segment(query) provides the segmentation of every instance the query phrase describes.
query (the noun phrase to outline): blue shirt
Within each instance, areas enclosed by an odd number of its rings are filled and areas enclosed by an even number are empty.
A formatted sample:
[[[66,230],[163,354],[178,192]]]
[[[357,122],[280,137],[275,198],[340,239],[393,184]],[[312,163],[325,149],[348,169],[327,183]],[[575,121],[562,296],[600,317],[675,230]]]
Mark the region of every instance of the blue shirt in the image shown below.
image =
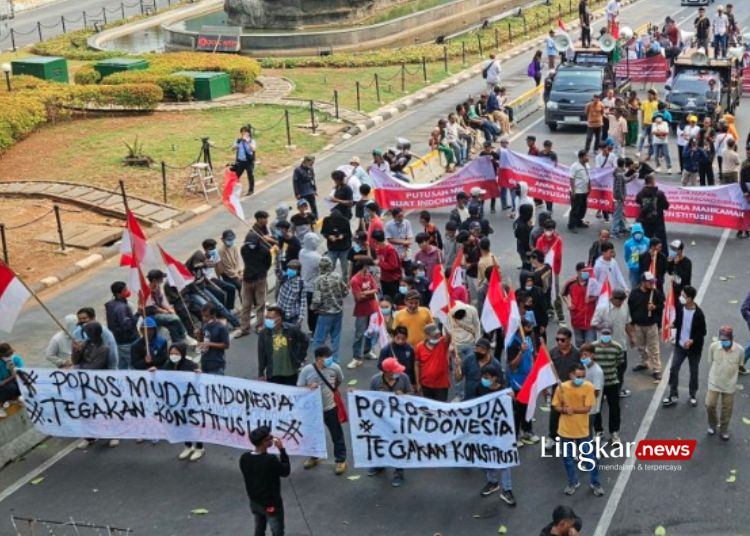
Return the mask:
[[[477,390],[481,382],[481,368],[475,354],[472,354],[463,359],[462,366],[462,374],[465,381],[464,393],[464,400],[468,400],[477,397]],[[489,363],[494,366],[499,370],[503,370],[501,364],[496,358],[492,357]]]
[[[525,341],[528,347],[523,354],[516,370],[514,370],[509,366],[507,371],[510,386],[515,392],[519,391],[531,370],[533,362],[533,343],[531,337],[527,336]],[[509,349],[513,347],[520,348],[521,342],[520,336],[516,333],[508,347]],[[508,359],[509,363],[512,360],[509,351]]]
[[[240,139],[237,144],[237,155],[236,157],[238,161],[247,161],[254,153],[253,147],[254,143],[254,140],[247,141]]]
[[[496,94],[493,92],[488,96],[487,105],[487,112],[489,113],[500,110],[499,100]]]
[[[5,359],[0,359],[0,381],[7,379],[11,374]],[[24,364],[21,358],[16,354],[14,354],[11,359],[12,362],[16,368],[21,368]]]

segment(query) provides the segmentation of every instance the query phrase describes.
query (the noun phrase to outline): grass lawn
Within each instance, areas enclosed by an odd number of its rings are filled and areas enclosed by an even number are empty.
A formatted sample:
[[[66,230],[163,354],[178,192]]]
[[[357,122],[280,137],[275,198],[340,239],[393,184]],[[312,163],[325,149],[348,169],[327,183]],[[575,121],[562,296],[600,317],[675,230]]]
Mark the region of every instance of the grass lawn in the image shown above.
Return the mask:
[[[117,190],[119,180],[124,178],[129,194],[157,200],[162,198],[160,160],[176,168],[184,168],[195,160],[200,150],[200,137],[209,137],[213,141],[212,158],[216,173],[223,174],[223,165],[234,160],[232,146],[241,125],[249,122],[257,127],[258,157],[256,176],[260,177],[297,161],[305,154],[319,152],[329,141],[333,131],[343,126],[324,123],[326,117],[318,117],[325,132],[313,137],[308,129],[298,127],[310,122],[305,109],[295,110],[291,118],[293,150],[287,150],[283,108],[272,106],[248,106],[210,110],[154,114],[138,116],[77,119],[48,126],[12,147],[1,157],[0,180],[60,180],[86,183]],[[179,206],[195,205],[203,202],[202,197],[183,193],[189,170],[169,168],[168,173],[168,203]],[[144,152],[156,161],[153,168],[124,167],[121,162],[126,153],[125,142],[132,143],[137,134],[144,147]]]

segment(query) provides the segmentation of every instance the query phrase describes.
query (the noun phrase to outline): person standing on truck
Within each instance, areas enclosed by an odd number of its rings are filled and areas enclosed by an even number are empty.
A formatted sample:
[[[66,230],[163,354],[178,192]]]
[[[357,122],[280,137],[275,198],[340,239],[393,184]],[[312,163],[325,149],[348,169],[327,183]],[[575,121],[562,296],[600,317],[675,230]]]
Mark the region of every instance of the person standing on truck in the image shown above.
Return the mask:
[[[580,26],[581,30],[581,41],[583,49],[591,46],[591,13],[588,6],[587,0],[580,0],[578,8]]]
[[[616,35],[614,28],[618,26],[618,19],[620,12],[620,0],[609,0],[606,8],[607,20],[607,32],[613,35]]]
[[[704,7],[699,7],[698,16],[694,21],[694,25],[696,38],[696,48],[703,48],[707,56],[708,54],[709,34],[711,26],[710,22],[706,16]]]
[[[726,58],[728,38],[727,34],[729,26],[729,21],[726,14],[724,14],[724,9],[723,5],[718,5],[716,13],[713,18],[711,26],[714,38],[713,40],[714,54],[714,58]]]

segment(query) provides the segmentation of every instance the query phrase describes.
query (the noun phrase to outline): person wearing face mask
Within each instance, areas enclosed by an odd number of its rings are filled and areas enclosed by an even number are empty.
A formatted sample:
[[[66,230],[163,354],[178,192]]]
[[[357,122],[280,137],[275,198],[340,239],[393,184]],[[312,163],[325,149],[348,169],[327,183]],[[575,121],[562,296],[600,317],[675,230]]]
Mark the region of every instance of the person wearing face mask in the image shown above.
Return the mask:
[[[580,362],[586,369],[586,375],[585,379],[594,386],[596,401],[589,416],[590,426],[594,430],[594,434],[598,436],[603,436],[603,431],[601,414],[602,396],[604,381],[604,374],[599,364],[594,361],[594,347],[592,343],[585,343],[580,350]]]
[[[170,371],[201,373],[199,365],[187,357],[187,346],[183,343],[174,343],[169,348],[169,358],[161,370]],[[184,460],[197,461],[204,456],[204,444],[201,442],[186,442],[184,449],[178,454],[178,459],[184,461]]]
[[[705,337],[707,332],[706,327],[705,315],[699,306],[694,301],[697,294],[696,288],[687,285],[682,290],[679,299],[681,307],[676,308],[674,324],[676,335],[672,363],[670,368],[669,385],[670,389],[669,394],[663,401],[664,408],[676,404],[678,397],[678,380],[681,367],[684,361],[688,360],[690,376],[689,381],[689,402],[692,407],[697,407],[697,398],[699,367]]]
[[[418,343],[415,349],[415,374],[416,382],[414,386],[415,392],[429,399],[445,402],[448,400],[448,392],[450,385],[450,377],[449,368],[450,360],[449,349],[451,340],[450,335],[443,336],[440,329],[434,324],[428,324],[424,329],[424,339]]]
[[[602,284],[608,280],[612,289],[629,290],[629,286],[619,266],[615,257],[615,249],[614,244],[608,240],[601,244],[601,254],[596,260],[594,264],[594,278]]]
[[[442,262],[442,255],[437,246],[431,244],[430,235],[425,232],[421,232],[416,235],[415,240],[417,244],[418,248],[417,252],[413,255],[413,262],[421,264],[421,274],[418,274],[416,267],[414,275],[425,279],[429,286],[433,273],[435,267]]]
[[[391,393],[397,395],[411,394],[412,390],[412,384],[407,373],[405,374],[406,369],[399,361],[396,357],[388,357],[381,362],[379,367],[381,371],[372,377],[370,384],[370,390]],[[404,473],[403,469],[394,469],[394,474],[391,483],[392,487],[402,487],[404,479]],[[369,476],[375,476],[381,473],[386,468],[380,467],[371,467],[366,474]]]
[[[454,352],[453,356],[453,367],[454,379],[456,383],[464,381],[464,394],[462,398],[469,399],[475,397],[481,382],[481,370],[486,366],[491,364],[502,371],[502,367],[500,361],[491,355],[491,344],[489,340],[485,338],[480,338],[475,344],[473,352],[466,356],[462,357]]]
[[[667,271],[672,277],[672,284],[675,296],[679,296],[684,288],[692,285],[692,261],[685,255],[684,248],[684,244],[681,240],[677,239],[671,242],[667,259]]]
[[[131,292],[126,283],[117,280],[110,287],[113,297],[110,301],[105,304],[106,321],[108,329],[112,332],[116,343],[118,358],[117,368],[121,370],[129,368],[130,364],[130,350],[133,343],[137,340],[138,336],[134,314],[128,302]]]
[[[550,350],[550,357],[559,378],[565,378],[569,372],[572,365],[580,362],[580,355],[579,351],[573,344],[573,333],[568,327],[560,327],[557,332],[555,338],[556,346]],[[560,414],[555,411],[551,411],[549,421],[549,430],[548,441],[545,446],[548,451],[553,449],[555,440],[558,435],[559,418]],[[551,395],[553,396],[558,385],[553,385]]]
[[[734,405],[734,396],[737,386],[739,367],[743,365],[744,355],[744,348],[733,340],[733,328],[729,326],[722,326],[719,331],[719,339],[711,344],[708,351],[708,362],[709,366],[706,404],[709,426],[707,431],[709,435],[714,435],[718,429],[721,439],[726,440],[730,438],[728,428]],[[717,409],[720,404],[720,413],[717,418]]]
[[[258,380],[285,385],[296,385],[300,367],[306,359],[309,343],[308,337],[297,327],[284,323],[284,311],[279,307],[274,305],[267,308],[264,323],[264,328],[258,338]]]
[[[378,282],[371,272],[375,268],[372,258],[365,257],[359,261],[356,267],[356,271],[351,281],[351,290],[354,301],[353,315],[355,320],[354,337],[352,351],[352,359],[346,367],[350,369],[354,369],[362,365],[366,358],[376,358],[372,352],[372,339],[366,335],[369,326],[371,315],[376,312],[377,306]]]
[[[335,463],[334,473],[338,475],[345,474],[347,453],[343,430],[341,426],[335,393],[344,380],[342,370],[334,360],[332,350],[326,346],[320,346],[314,350],[314,362],[306,365],[301,369],[297,383],[297,387],[306,387],[313,390],[320,388],[323,404],[323,420],[329,432],[333,446]],[[309,457],[303,464],[304,469],[312,469],[320,463],[319,457]]]
[[[621,441],[619,436],[620,422],[620,386],[618,372],[624,360],[624,349],[612,338],[612,326],[604,324],[599,331],[599,338],[592,345],[594,359],[601,368],[604,375],[604,382],[602,392],[602,398],[606,398],[609,418],[608,427],[612,442],[617,444]],[[594,424],[598,434],[602,432],[602,419],[600,413]]]
[[[222,231],[221,241],[217,249],[220,261],[216,267],[217,272],[223,281],[230,284],[235,288],[237,293],[241,291],[242,281],[241,277],[242,271],[242,262],[239,249],[235,244],[236,238],[235,232],[230,229]]]
[[[661,379],[661,364],[658,325],[661,317],[660,313],[664,303],[664,296],[656,287],[656,279],[650,272],[646,272],[642,275],[640,285],[632,290],[628,299],[628,306],[631,319],[630,339],[631,345],[637,347],[640,357],[640,363],[631,370],[635,372],[651,369],[655,383],[659,383]]]
[[[640,257],[649,250],[650,240],[647,236],[646,238],[642,224],[635,222],[631,229],[631,237],[624,243],[624,253],[625,261],[628,267],[630,283],[630,288],[635,288],[640,284],[641,270]]]
[[[596,330],[600,330],[605,325],[611,326],[612,330],[612,339],[622,347],[623,351],[623,361],[618,369],[618,378],[620,386],[620,398],[626,398],[631,396],[631,390],[624,388],[624,377],[627,367],[627,352],[629,336],[632,328],[629,310],[625,303],[627,299],[627,295],[625,291],[620,289],[613,290],[608,306],[597,307],[592,321],[592,325]]]
[[[516,291],[517,296],[521,293],[525,295],[526,310],[533,313],[537,336],[544,338],[546,341],[546,333],[549,320],[544,292],[542,287],[537,285],[538,282],[532,272],[522,271],[520,276],[521,286]]]
[[[563,298],[570,312],[571,323],[574,333],[576,346],[580,347],[585,342],[592,342],[595,338],[595,332],[592,326],[592,321],[596,306],[597,298],[592,291],[596,285],[591,276],[592,270],[582,261],[577,263],[576,268],[577,276],[566,284],[562,292]]]
[[[72,368],[72,363],[71,359],[72,351],[72,340],[71,335],[75,329],[77,324],[77,319],[76,315],[69,314],[64,317],[64,320],[67,331],[60,330],[52,336],[45,351],[45,359],[57,368]],[[127,347],[128,357],[129,363],[129,351],[131,342]],[[121,351],[117,353],[122,358],[124,352]],[[137,338],[137,331],[134,336]]]
[[[414,345],[409,343],[409,336],[410,330],[403,326],[395,325],[394,332],[391,342],[382,348],[379,355],[377,366],[382,369],[382,365],[385,360],[392,357],[397,359],[399,363],[403,366],[412,387],[416,386],[417,382],[415,366],[415,358]],[[420,333],[422,333],[424,328],[421,328]],[[421,342],[421,336],[418,341]]]
[[[317,314],[314,310],[310,309],[313,299],[314,283],[319,274],[319,267],[322,256],[318,251],[319,246],[323,240],[321,236],[311,231],[305,235],[303,242],[303,248],[300,254],[300,259],[301,267],[300,274],[302,277],[307,298],[308,309],[307,316],[307,325],[310,333],[314,333],[316,328],[317,318]]]
[[[131,368],[135,370],[145,370],[154,371],[160,369],[166,362],[168,358],[168,345],[167,340],[160,335],[158,331],[158,325],[152,317],[146,317],[141,327],[141,336],[133,345],[131,349]]]
[[[334,362],[339,363],[339,350],[343,320],[343,301],[348,293],[348,289],[338,273],[333,271],[333,264],[328,257],[322,257],[319,266],[320,274],[315,280],[312,294],[313,302],[310,306],[318,315],[318,319],[312,339],[313,348],[320,348],[330,335]]]
[[[349,263],[348,273],[353,276],[356,271],[355,265],[362,259],[368,257],[374,260],[373,253],[368,246],[367,234],[366,231],[361,230],[356,232],[353,238],[351,247],[347,255],[347,259]],[[344,281],[348,284],[348,279]]]
[[[515,333],[507,347],[507,357],[508,369],[507,374],[509,385],[517,395],[531,370],[535,352],[533,340],[533,327],[527,319],[521,318],[521,329]],[[538,443],[541,439],[532,431],[532,422],[526,420],[526,405],[514,398],[514,416],[517,439],[517,446],[521,448],[522,444],[531,445]],[[523,333],[523,340],[519,332]]]
[[[554,308],[557,316],[558,322],[563,322],[565,318],[562,305],[562,300],[560,296],[560,284],[559,280],[562,268],[563,256],[563,242],[562,238],[556,231],[556,222],[550,218],[543,223],[544,233],[538,238],[535,244],[535,249],[542,252],[544,262],[553,255],[552,265],[551,265],[554,277],[554,284],[548,287],[556,289],[556,294],[554,297]],[[549,252],[554,252],[552,255]]]
[[[7,418],[7,413],[3,407],[4,404],[18,399],[21,395],[20,389],[17,380],[17,369],[23,367],[24,363],[22,359],[13,349],[8,343],[0,343],[0,418]]]
[[[582,525],[582,520],[576,514],[570,506],[558,505],[554,510],[552,516],[554,520],[541,531],[540,536],[579,536]],[[581,4],[585,6],[586,0],[581,0]]]
[[[589,443],[591,439],[589,414],[596,403],[595,389],[591,383],[585,380],[586,369],[582,363],[571,365],[569,380],[562,383],[555,392],[552,403],[553,407],[560,415],[558,432],[562,443],[561,447],[565,453],[564,462],[568,483],[564,490],[564,495],[573,495],[580,486],[571,443],[578,447],[585,443]],[[604,496],[604,491],[600,482],[597,461],[593,452],[585,458],[592,460],[593,468],[589,471],[590,479],[590,487],[595,496]]]
[[[326,255],[331,259],[335,270],[337,262],[340,266],[342,277],[345,281],[349,279],[348,265],[347,258],[352,245],[352,236],[350,222],[340,210],[339,208],[334,208],[327,217],[323,219],[321,231],[322,236],[326,238],[327,251]]]
[[[383,293],[387,295],[394,296],[398,293],[399,282],[403,274],[402,269],[402,260],[397,251],[391,243],[386,242],[385,234],[381,229],[372,233],[372,238],[375,242],[374,250],[377,255],[377,264],[380,271],[380,281]]]
[[[307,296],[304,290],[304,283],[302,277],[300,276],[301,264],[299,260],[294,260],[289,262],[285,271],[280,280],[277,304],[283,311],[286,323],[299,328],[302,324],[307,311]]]

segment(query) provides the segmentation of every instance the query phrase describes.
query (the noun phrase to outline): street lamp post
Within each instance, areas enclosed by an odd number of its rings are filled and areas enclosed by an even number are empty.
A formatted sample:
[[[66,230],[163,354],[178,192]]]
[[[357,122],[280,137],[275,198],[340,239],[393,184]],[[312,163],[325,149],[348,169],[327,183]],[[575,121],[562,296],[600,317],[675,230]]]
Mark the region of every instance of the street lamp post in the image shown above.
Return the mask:
[[[2,66],[2,71],[4,72],[6,80],[7,90],[9,93],[12,89],[11,84],[11,79],[10,77],[12,68],[10,63],[3,63]]]

